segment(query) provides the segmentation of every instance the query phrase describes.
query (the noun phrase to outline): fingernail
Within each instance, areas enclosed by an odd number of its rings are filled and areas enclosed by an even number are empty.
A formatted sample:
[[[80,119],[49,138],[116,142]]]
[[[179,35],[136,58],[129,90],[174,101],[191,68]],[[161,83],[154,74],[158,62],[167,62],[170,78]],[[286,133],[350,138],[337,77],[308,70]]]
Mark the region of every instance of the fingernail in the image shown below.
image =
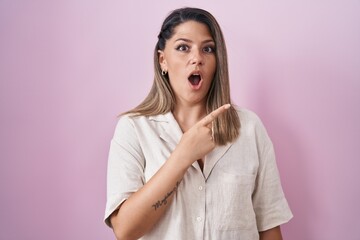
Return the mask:
[[[227,104],[223,107],[226,109],[229,109],[231,106],[231,104]]]

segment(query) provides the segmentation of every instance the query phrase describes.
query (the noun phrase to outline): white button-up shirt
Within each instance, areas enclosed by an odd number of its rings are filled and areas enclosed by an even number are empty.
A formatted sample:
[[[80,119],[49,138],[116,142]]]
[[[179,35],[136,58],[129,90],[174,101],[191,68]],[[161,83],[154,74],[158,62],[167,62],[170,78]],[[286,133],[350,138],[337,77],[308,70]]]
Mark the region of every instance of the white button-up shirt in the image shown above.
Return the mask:
[[[188,169],[177,189],[168,209],[155,227],[141,239],[146,240],[195,240],[199,239],[214,240],[252,240],[259,239],[258,231],[264,231],[282,224],[288,221],[293,217],[283,193],[276,164],[273,146],[261,121],[254,113],[244,109],[237,109],[241,123],[240,134],[237,140],[224,146],[218,146],[205,157],[203,172],[196,161]],[[105,215],[105,221],[109,226],[109,216],[133,193],[142,187],[158,170],[169,157],[181,138],[182,132],[173,115],[169,113],[150,117],[139,116],[135,117],[123,116],[119,120],[111,144],[108,163],[107,200]]]

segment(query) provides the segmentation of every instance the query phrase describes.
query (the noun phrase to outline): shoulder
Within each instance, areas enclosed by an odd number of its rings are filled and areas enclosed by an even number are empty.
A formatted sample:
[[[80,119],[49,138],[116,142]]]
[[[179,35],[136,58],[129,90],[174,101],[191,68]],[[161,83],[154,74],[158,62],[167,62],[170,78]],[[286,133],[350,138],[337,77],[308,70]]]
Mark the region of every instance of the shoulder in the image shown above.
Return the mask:
[[[138,120],[136,119],[142,118],[141,116],[137,116],[130,114],[124,114],[119,117],[115,128],[114,138],[116,139],[120,137],[121,136],[127,136],[129,139],[132,136],[136,135],[137,122]]]
[[[116,132],[127,132],[132,131],[130,132],[144,131],[149,128],[153,128],[156,123],[161,122],[168,122],[169,120],[169,113],[165,114],[161,114],[152,116],[147,116],[131,114],[127,114],[121,115],[118,121],[116,128]]]
[[[125,115],[121,115],[118,120],[117,127],[122,128],[134,128],[134,126],[140,124],[144,122],[148,122],[150,117],[138,115],[132,114],[123,114]]]
[[[131,115],[127,114],[125,115],[121,115],[118,120],[117,123],[116,127],[116,131],[120,131],[118,130],[124,131],[124,130],[133,128],[133,117],[132,119]]]
[[[258,115],[254,112],[248,109],[236,106],[235,105],[235,109],[238,115],[242,127],[254,127],[257,125],[262,125],[262,122]]]
[[[258,115],[254,112],[248,109],[239,107],[235,107],[236,110],[238,114],[240,121],[240,135],[251,136],[262,142],[263,141],[270,141],[267,131],[262,121]]]

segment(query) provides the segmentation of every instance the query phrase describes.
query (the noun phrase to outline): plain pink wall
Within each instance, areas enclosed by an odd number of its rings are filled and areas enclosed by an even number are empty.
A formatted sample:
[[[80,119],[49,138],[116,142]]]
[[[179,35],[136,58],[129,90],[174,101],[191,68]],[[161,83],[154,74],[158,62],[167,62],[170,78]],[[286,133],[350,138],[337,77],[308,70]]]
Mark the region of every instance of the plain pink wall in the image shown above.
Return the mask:
[[[152,80],[152,52],[162,20],[170,10],[184,6],[202,7],[213,13],[222,26],[228,46],[233,100],[239,105],[256,111],[263,120],[275,145],[285,193],[295,216],[293,220],[282,228],[286,240],[353,240],[360,239],[356,232],[360,224],[359,150],[360,128],[360,1],[316,1],[217,1],[122,1],[43,1],[0,0],[0,240],[34,239],[114,239],[111,232],[102,222],[105,200],[107,152],[116,121],[116,115],[138,104],[149,90]]]

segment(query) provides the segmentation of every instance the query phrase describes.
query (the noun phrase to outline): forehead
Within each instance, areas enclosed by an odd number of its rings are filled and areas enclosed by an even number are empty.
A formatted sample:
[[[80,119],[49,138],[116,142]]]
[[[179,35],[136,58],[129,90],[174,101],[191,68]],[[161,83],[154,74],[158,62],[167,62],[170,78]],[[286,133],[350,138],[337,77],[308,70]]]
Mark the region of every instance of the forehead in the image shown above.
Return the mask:
[[[172,37],[173,38],[177,38],[181,37],[188,38],[196,37],[197,38],[209,39],[213,39],[209,30],[208,26],[202,23],[195,21],[190,20],[180,24],[174,28],[174,33]]]

